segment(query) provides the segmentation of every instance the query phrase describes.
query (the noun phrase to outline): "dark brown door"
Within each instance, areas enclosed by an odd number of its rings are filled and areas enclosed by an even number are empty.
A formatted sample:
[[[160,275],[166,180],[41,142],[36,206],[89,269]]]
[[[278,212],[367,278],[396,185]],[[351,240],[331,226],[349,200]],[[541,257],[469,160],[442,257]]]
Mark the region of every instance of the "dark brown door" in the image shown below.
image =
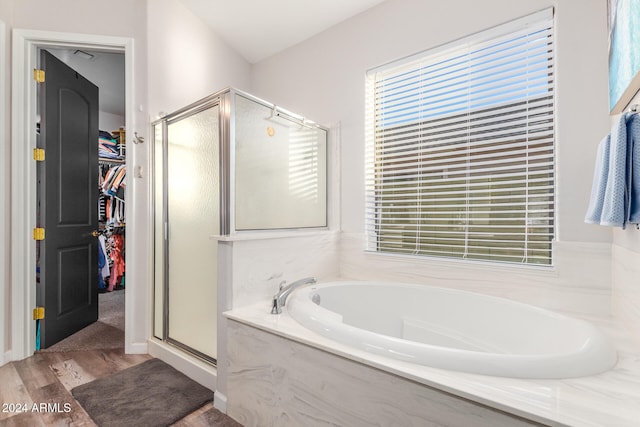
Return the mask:
[[[41,67],[45,72],[45,82],[38,84],[38,106],[40,118],[38,147],[45,149],[45,160],[38,163],[37,205],[39,227],[45,228],[45,239],[37,242],[38,278],[36,294],[37,304],[45,308],[45,318],[40,321],[40,348],[46,348],[96,321],[98,317],[98,257],[97,240],[91,232],[97,230],[98,168],[98,88],[93,84],[49,53],[43,50],[40,55]]]

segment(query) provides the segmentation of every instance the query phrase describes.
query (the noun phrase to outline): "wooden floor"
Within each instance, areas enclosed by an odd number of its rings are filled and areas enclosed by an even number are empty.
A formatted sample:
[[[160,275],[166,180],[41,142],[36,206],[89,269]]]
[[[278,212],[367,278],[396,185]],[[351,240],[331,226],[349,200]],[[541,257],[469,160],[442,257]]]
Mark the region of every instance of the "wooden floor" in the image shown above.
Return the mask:
[[[0,368],[0,426],[92,426],[96,425],[73,397],[70,390],[77,386],[122,370],[151,358],[149,355],[125,355],[122,349],[38,353],[22,361],[8,363]],[[204,426],[238,427],[240,425],[214,408],[211,402],[174,424],[175,427]],[[37,410],[43,407],[43,413]]]

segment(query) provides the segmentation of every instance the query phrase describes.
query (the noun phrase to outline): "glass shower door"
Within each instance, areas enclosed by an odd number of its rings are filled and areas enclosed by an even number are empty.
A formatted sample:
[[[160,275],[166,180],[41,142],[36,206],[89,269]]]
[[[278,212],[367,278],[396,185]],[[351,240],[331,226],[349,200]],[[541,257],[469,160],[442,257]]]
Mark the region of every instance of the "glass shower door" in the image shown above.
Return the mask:
[[[153,125],[153,160],[154,168],[153,172],[154,188],[153,198],[154,214],[154,287],[153,334],[156,338],[164,340],[165,304],[165,272],[166,268],[165,257],[165,243],[166,239],[165,218],[165,179],[164,174],[165,168],[164,164],[166,159],[165,153],[164,134],[165,127],[161,121]]]
[[[166,163],[166,207],[167,239],[165,266],[166,302],[165,334],[167,341],[184,348],[214,363],[217,356],[217,241],[211,237],[220,234],[220,213],[219,104],[208,104],[187,112],[167,122]]]

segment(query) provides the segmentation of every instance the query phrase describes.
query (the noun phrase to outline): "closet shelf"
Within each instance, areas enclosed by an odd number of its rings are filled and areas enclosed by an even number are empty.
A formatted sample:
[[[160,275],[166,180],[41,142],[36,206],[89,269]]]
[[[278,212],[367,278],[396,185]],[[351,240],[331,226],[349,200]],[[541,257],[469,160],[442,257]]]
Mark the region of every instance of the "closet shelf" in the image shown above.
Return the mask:
[[[99,164],[108,164],[106,165],[115,164],[123,164],[125,163],[125,159],[117,159],[111,158],[99,157]]]

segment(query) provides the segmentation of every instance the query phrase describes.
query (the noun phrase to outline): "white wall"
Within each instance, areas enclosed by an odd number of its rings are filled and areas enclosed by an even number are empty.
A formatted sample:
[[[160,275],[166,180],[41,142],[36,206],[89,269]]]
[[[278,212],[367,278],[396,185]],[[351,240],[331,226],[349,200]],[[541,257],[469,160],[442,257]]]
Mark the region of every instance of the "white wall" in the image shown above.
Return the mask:
[[[609,131],[608,84],[608,51],[607,2],[598,0],[556,0],[557,19],[557,55],[556,59],[557,79],[557,166],[558,176],[557,181],[558,237],[559,241],[590,242],[611,242],[611,229],[583,223],[589,200],[597,147],[603,136]]]
[[[9,39],[8,28],[6,24],[11,18],[11,14],[6,3],[1,3],[0,8],[0,142],[0,167],[4,171],[0,172],[0,308],[3,313],[0,317],[0,367],[10,356],[5,353],[10,347],[10,328],[4,326],[10,324],[10,302],[11,298],[9,286],[10,269],[7,257],[10,252],[10,240],[6,237],[10,235],[9,220],[9,208],[10,184],[8,180],[8,175],[5,171],[9,171],[10,161],[10,151],[9,147],[10,135],[10,121],[9,110],[10,106],[8,65]]]
[[[0,2],[0,19],[6,23],[11,22],[13,13],[13,2],[9,1],[4,1]]]
[[[538,304],[575,311],[608,311],[610,287],[610,251],[611,231],[605,228],[585,224],[583,220],[591,188],[591,178],[597,144],[608,130],[607,57],[607,3],[599,0],[532,0],[517,2],[506,0],[443,2],[416,0],[388,0],[382,4],[285,51],[254,65],[252,73],[252,91],[256,95],[325,124],[342,123],[342,227],[344,232],[341,275],[355,278],[398,277],[404,280],[456,286],[471,286],[474,282],[484,291],[524,300],[534,299]],[[543,273],[504,268],[498,276],[492,268],[468,266],[458,270],[458,264],[363,255],[364,205],[364,77],[367,70],[390,61],[436,46],[551,6],[556,11],[557,135],[557,224],[556,269]]]
[[[125,125],[125,117],[120,115],[99,111],[99,129],[104,130],[110,132],[116,130]]]
[[[111,2],[92,0],[79,2],[75,0],[63,0],[52,2],[45,0],[3,0],[0,10],[9,30],[16,29],[82,34],[94,34],[133,39],[133,55],[129,59],[133,61],[135,73],[134,77],[132,94],[137,110],[132,112],[129,131],[136,131],[142,135],[146,135],[147,125],[146,103],[147,99],[146,22],[146,0],[115,0]],[[131,180],[128,185],[133,196],[142,208],[138,210],[138,218],[129,218],[131,224],[142,224],[139,228],[134,226],[135,236],[127,242],[129,251],[148,258],[147,205],[148,182],[145,177],[135,181]],[[148,309],[147,298],[149,284],[145,269],[139,267],[127,271],[136,274],[128,274],[128,281],[137,285],[133,290],[139,302],[136,306],[136,328],[129,331],[131,341],[146,346]],[[9,163],[10,156],[2,155],[3,162],[8,162],[2,170],[6,190],[11,187],[11,170]],[[130,154],[136,163],[146,165],[148,157],[144,147]],[[2,324],[6,336],[11,330],[11,306],[2,312],[4,317]],[[2,228],[5,233],[13,227],[6,216]],[[2,292],[9,292],[11,286],[8,279],[2,282]],[[12,261],[7,254],[4,261],[8,264]],[[8,150],[8,139],[3,145],[3,149]],[[9,124],[12,116],[7,113],[6,120]],[[2,191],[3,195],[9,195],[10,191]],[[6,58],[10,69],[11,58]],[[2,238],[3,245],[10,239]],[[21,357],[18,353],[12,357]]]
[[[208,95],[230,86],[246,90],[249,84],[250,65],[201,20],[177,0],[153,0],[148,2],[148,16],[149,38],[148,50],[149,72],[148,78],[150,115],[152,121],[157,119],[159,112],[169,113],[186,106]]]

